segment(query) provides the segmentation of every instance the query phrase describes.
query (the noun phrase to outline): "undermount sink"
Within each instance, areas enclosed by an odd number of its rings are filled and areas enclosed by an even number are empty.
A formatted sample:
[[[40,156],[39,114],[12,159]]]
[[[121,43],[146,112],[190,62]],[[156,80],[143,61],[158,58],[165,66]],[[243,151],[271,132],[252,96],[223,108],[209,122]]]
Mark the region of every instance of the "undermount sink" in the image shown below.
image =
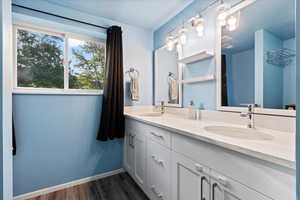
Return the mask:
[[[140,116],[149,117],[159,117],[163,115],[162,113],[156,112],[148,112],[150,113],[145,113],[139,114]]]
[[[247,128],[242,128],[226,126],[208,126],[204,128],[207,131],[211,133],[220,135],[228,137],[241,139],[250,140],[272,140],[273,138],[273,136],[267,134],[259,131],[255,129]]]

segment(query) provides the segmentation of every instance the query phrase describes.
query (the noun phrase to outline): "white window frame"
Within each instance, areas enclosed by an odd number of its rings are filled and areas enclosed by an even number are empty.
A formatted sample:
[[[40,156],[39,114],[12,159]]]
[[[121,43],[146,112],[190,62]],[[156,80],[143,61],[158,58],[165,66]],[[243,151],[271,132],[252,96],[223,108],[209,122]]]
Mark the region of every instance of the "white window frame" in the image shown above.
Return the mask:
[[[82,35],[56,30],[51,29],[33,25],[22,23],[13,23],[13,57],[14,55],[13,64],[13,94],[41,94],[74,95],[103,95],[103,90],[76,89],[69,89],[69,76],[68,55],[68,38],[76,39],[86,41],[93,41],[105,44],[105,41],[100,39]],[[33,32],[37,32],[59,37],[64,38],[64,89],[54,88],[43,88],[21,87],[18,86],[17,71],[17,32],[19,29]]]

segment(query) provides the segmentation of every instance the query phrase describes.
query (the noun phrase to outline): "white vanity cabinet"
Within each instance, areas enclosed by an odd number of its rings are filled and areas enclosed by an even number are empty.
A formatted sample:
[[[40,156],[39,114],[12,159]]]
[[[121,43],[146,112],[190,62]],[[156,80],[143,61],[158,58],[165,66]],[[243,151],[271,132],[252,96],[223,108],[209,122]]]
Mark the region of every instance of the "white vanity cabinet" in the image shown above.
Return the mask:
[[[150,139],[148,139],[147,144],[147,182],[149,193],[150,199],[155,200],[171,200],[170,195],[170,179],[171,171],[170,173],[171,159],[171,150],[161,145]]]
[[[132,127],[133,126],[128,126],[125,131],[125,135],[124,162],[125,167],[128,172],[134,179],[140,187],[145,188],[146,178],[146,141],[145,134],[141,131]]]
[[[296,200],[296,185],[295,170],[261,160],[205,142],[187,136],[131,119],[126,118],[126,130],[124,156],[124,164],[125,168],[151,200],[272,200]]]
[[[210,170],[206,167],[179,154],[174,152],[172,155],[172,200],[188,200],[186,199],[193,200],[210,200],[210,178],[208,175]]]

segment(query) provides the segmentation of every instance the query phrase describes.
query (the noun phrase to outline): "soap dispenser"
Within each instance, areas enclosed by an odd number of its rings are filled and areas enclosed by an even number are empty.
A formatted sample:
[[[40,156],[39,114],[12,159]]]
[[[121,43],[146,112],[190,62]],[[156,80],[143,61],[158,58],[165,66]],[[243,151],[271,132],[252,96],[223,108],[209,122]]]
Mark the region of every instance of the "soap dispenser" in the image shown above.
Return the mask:
[[[188,109],[189,109],[189,119],[196,119],[196,112],[195,105],[193,101],[190,101]]]

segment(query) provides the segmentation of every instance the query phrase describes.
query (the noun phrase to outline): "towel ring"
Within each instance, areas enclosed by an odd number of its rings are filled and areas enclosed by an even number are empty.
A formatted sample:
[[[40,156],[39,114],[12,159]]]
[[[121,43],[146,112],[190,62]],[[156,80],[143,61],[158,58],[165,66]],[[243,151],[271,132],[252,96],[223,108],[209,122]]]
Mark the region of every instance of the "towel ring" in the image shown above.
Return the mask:
[[[139,76],[139,71],[133,68],[130,68],[129,70],[124,73],[129,74],[130,78],[138,78]]]

